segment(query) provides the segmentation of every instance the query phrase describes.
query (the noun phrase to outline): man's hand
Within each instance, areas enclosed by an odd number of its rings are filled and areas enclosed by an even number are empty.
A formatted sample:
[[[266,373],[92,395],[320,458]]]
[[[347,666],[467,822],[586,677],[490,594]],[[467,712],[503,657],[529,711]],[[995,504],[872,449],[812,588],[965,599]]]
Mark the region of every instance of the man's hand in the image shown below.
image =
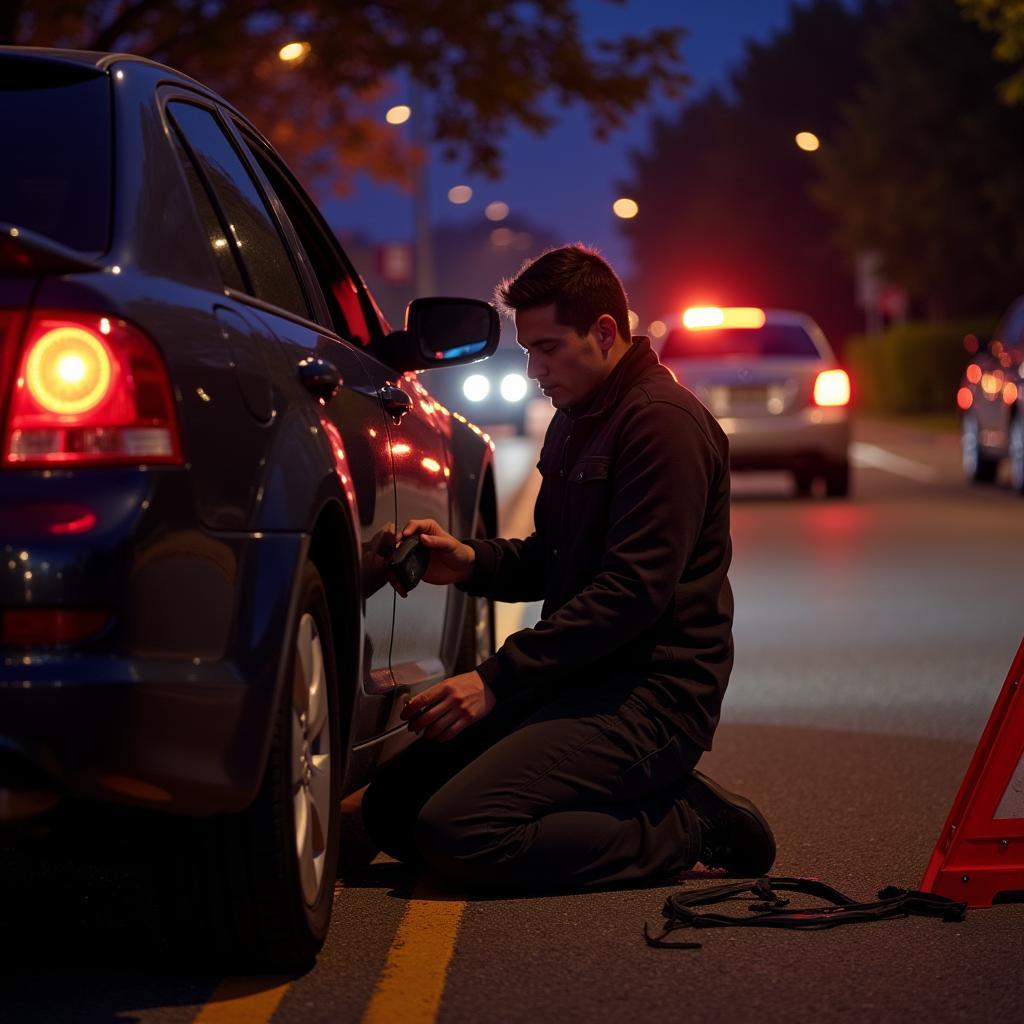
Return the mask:
[[[408,728],[419,735],[442,742],[452,739],[469,725],[484,718],[493,708],[496,702],[495,696],[477,672],[473,671],[448,678],[411,698],[403,709],[401,717],[409,723]]]
[[[430,553],[429,563],[422,579],[428,583],[442,585],[464,581],[470,577],[475,556],[473,549],[445,531],[437,522],[431,519],[415,519],[409,521],[403,528],[399,537],[399,543],[405,538],[418,533],[421,541]]]

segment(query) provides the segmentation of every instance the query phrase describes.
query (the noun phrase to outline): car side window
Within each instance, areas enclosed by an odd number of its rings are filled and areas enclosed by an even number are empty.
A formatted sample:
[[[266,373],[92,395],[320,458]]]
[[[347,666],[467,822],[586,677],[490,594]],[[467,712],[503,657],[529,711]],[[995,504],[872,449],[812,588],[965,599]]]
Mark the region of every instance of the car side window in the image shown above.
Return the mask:
[[[311,313],[295,267],[264,200],[235,148],[212,112],[190,103],[174,102],[168,105],[169,112],[200,168],[227,221],[231,240],[248,274],[255,297],[307,319]]]
[[[239,291],[246,289],[235,249],[228,242],[228,229],[215,208],[192,157],[187,151],[176,126],[171,134],[179,160],[222,280],[225,285]]]
[[[372,340],[374,333],[356,279],[341,255],[336,239],[325,235],[329,230],[311,208],[311,202],[266,147],[248,133],[242,125],[237,125],[248,148],[277,196],[302,244],[319,283],[336,333],[364,347]]]

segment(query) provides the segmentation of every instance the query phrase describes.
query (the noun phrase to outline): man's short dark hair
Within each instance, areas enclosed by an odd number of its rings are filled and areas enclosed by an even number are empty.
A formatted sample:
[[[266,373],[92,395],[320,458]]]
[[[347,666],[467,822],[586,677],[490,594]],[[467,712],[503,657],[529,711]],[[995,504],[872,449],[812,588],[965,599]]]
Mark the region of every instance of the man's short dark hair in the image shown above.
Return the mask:
[[[626,293],[616,273],[597,251],[581,244],[572,244],[548,250],[534,260],[526,262],[514,278],[504,280],[495,288],[496,303],[511,317],[518,311],[554,304],[556,322],[573,328],[581,335],[586,334],[601,315],[608,314],[614,318],[619,332],[628,342],[631,337]]]

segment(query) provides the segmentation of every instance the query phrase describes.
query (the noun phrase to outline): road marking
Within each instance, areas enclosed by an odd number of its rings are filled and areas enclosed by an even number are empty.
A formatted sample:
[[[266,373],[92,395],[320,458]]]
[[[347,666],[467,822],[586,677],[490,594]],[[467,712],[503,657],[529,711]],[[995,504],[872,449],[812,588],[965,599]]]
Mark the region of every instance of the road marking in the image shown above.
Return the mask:
[[[223,980],[194,1019],[194,1024],[266,1024],[274,1014],[291,982],[291,979],[282,979],[275,984],[275,979],[256,977],[230,977]]]
[[[465,907],[465,901],[443,895],[428,881],[420,879],[390,947],[388,958],[362,1019],[362,1024],[432,1024],[437,1016]]]
[[[937,470],[930,466],[895,454],[877,446],[855,441],[850,447],[851,459],[856,466],[863,468],[872,468],[921,482],[934,482],[938,476]]]

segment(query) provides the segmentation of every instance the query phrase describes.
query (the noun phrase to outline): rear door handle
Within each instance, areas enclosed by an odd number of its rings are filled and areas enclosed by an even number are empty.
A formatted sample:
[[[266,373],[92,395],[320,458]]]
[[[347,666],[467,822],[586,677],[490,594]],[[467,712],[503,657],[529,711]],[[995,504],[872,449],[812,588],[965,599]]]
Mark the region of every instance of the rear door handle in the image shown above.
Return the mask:
[[[319,357],[310,356],[303,359],[298,363],[298,371],[301,382],[305,388],[319,398],[328,401],[333,397],[342,385],[343,381],[339,369],[332,363]]]
[[[378,393],[385,408],[395,419],[400,419],[412,409],[413,399],[401,388],[391,385],[385,385],[380,388]]]

